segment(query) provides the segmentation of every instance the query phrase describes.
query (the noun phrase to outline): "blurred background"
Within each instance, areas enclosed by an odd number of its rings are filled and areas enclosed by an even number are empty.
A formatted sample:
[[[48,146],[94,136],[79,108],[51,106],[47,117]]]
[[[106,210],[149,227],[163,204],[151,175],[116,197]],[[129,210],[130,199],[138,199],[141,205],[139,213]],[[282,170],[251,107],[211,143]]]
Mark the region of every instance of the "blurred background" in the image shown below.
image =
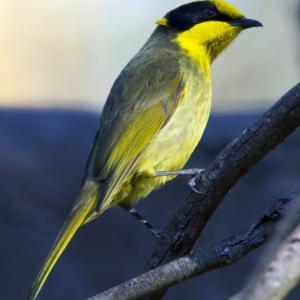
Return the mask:
[[[96,130],[101,110],[113,81],[128,61],[140,48],[154,29],[154,22],[170,10],[186,2],[175,0],[158,1],[76,0],[31,1],[1,0],[0,21],[0,299],[24,299],[37,270],[59,231],[79,190],[86,158]],[[284,93],[300,80],[300,0],[243,0],[231,0],[246,16],[261,21],[265,27],[247,30],[221,55],[213,66],[213,110],[207,129],[199,146],[187,165],[193,167],[206,167],[223,148],[253,122]],[[140,223],[116,207],[79,230],[48,279],[38,299],[84,299],[138,275],[155,242],[155,238]],[[233,188],[211,220],[201,238],[198,247],[212,244],[237,232],[265,212],[272,201],[300,187],[300,130],[298,129],[278,147],[261,161]],[[262,250],[257,250],[230,267],[217,270],[179,285],[168,292],[165,299],[225,299],[243,287]],[[159,228],[163,228],[178,206],[189,192],[187,185],[189,178],[181,177],[168,184],[139,204],[137,209]],[[299,299],[299,289],[290,294],[289,299]]]
[[[153,0],[136,1],[130,0],[123,1],[113,0],[66,0],[40,1],[1,0],[0,23],[0,102],[2,106],[85,108],[99,113],[113,82],[124,66],[141,47],[154,29],[154,22],[163,16],[170,10],[186,2],[180,0],[165,1]],[[300,76],[299,25],[297,18],[299,19],[299,0],[252,0],[232,1],[248,17],[260,20],[265,28],[257,28],[245,31],[239,37],[218,59],[213,66],[214,86],[214,98],[213,107],[215,112],[224,112],[261,109],[267,107],[294,83],[298,81]]]

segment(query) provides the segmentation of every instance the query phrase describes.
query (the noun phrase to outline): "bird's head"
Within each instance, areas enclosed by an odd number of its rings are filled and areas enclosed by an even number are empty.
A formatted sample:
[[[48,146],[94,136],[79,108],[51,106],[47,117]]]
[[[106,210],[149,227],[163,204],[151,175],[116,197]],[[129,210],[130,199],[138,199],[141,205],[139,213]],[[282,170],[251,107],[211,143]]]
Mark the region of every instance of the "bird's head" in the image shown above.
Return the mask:
[[[161,19],[156,22],[158,25],[172,28],[178,31],[176,38],[176,40],[180,47],[188,52],[190,56],[198,56],[197,52],[200,47],[204,48],[208,56],[211,63],[234,39],[243,29],[262,26],[262,24],[255,20],[245,18],[243,14],[234,6],[223,0],[207,0],[205,1],[196,1],[181,6],[169,12]]]

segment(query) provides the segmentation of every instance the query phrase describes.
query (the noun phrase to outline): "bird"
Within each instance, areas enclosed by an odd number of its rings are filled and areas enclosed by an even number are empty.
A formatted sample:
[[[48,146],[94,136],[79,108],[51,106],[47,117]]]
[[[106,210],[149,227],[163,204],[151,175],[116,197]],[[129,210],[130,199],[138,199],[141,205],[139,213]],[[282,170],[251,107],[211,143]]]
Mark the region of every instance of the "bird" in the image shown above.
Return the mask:
[[[42,265],[29,292],[27,300],[36,299],[50,272],[79,227],[89,222],[113,206],[118,206],[131,213],[159,236],[159,232],[134,209],[134,204],[168,181],[181,174],[197,174],[198,169],[182,169],[200,140],[210,115],[212,92],[211,65],[217,57],[244,29],[263,26],[259,21],[246,18],[236,7],[224,0],[204,0],[184,4],[170,11],[156,22],[156,27],[146,43],[124,68],[113,84],[103,109],[96,134],[87,160],[81,188],[69,215],[48,255]]]

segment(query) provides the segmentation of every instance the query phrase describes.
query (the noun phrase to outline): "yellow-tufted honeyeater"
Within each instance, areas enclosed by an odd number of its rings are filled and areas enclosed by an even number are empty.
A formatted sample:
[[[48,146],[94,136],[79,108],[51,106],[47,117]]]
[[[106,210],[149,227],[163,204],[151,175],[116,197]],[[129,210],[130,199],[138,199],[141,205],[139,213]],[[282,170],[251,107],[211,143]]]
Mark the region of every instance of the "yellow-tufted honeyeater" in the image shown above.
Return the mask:
[[[216,58],[237,36],[243,29],[262,26],[260,22],[245,18],[237,8],[223,0],[198,1],[183,5],[169,12],[161,19],[156,22],[157,26],[153,33],[138,53],[133,57],[114,82],[104,107],[97,132],[87,162],[82,187],[68,218],[37,276],[29,293],[28,300],[32,300],[36,298],[51,270],[65,248],[79,227],[92,220],[110,207],[117,205],[131,212],[138,218],[143,218],[131,207],[134,203],[145,197],[153,190],[179,174],[186,173],[194,173],[188,170],[178,171],[184,166],[201,138],[209,116],[211,104],[211,64]],[[152,226],[145,221],[147,226],[155,232]]]

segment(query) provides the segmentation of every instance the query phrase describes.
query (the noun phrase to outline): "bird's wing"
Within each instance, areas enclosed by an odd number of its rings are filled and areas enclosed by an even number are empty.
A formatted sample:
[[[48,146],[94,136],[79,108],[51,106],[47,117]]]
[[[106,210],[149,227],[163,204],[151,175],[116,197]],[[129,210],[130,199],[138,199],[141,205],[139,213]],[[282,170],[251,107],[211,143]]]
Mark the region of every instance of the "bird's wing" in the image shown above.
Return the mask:
[[[175,110],[184,92],[184,84],[178,73],[178,61],[171,54],[164,57],[158,57],[150,62],[144,61],[143,63],[134,61],[125,68],[117,79],[113,86],[104,108],[97,133],[89,157],[87,165],[87,177],[99,182],[107,182],[107,187],[104,195],[100,202],[104,202],[108,199],[110,194],[120,186],[134,165],[140,155],[149,143],[166,123]]]

